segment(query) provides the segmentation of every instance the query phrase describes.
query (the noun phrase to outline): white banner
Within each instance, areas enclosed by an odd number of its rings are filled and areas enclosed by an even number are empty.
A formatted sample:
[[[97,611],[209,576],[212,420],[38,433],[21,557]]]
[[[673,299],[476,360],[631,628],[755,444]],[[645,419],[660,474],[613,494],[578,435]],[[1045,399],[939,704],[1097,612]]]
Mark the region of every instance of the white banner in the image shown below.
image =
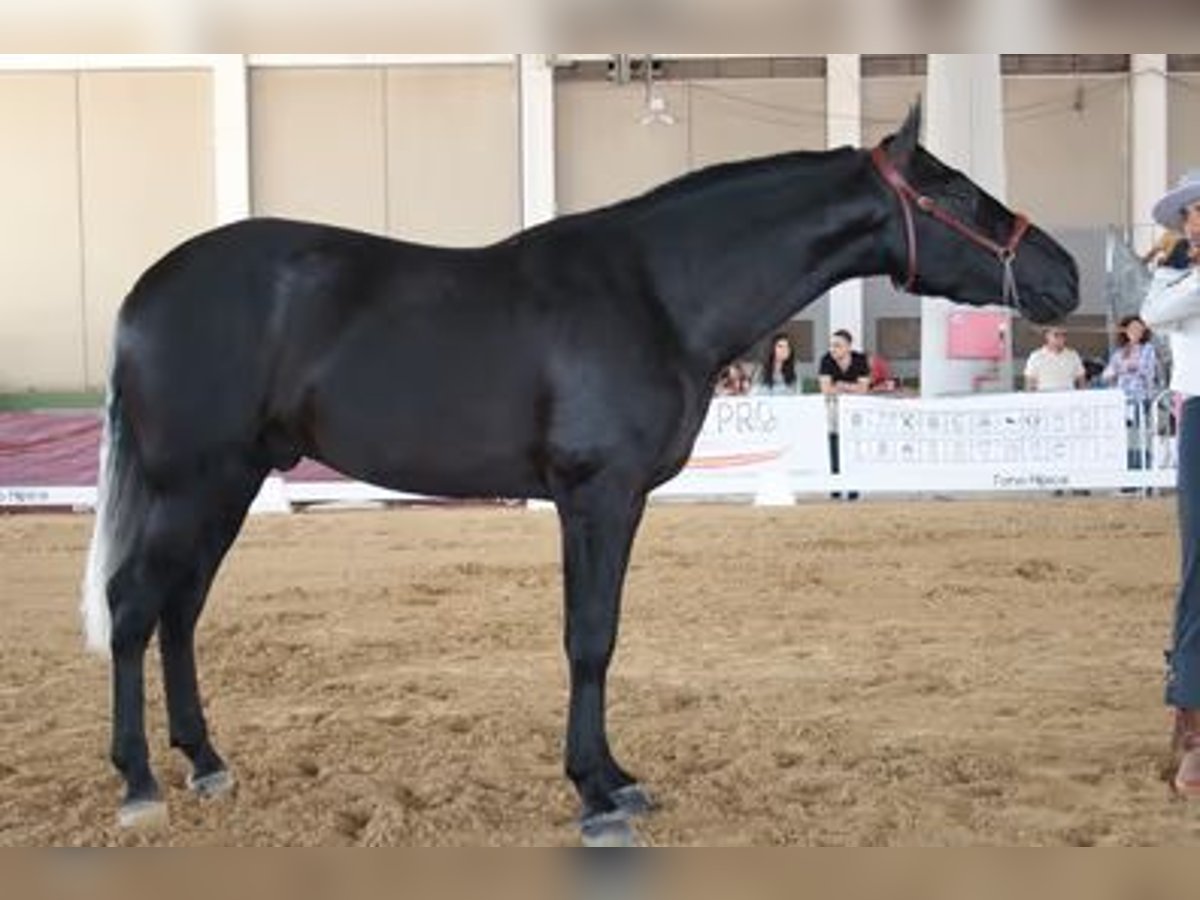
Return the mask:
[[[1073,391],[1058,393],[983,394],[931,399],[842,395],[838,412],[841,474],[831,475],[826,399],[818,395],[791,397],[752,396],[715,398],[686,467],[677,477],[654,492],[654,498],[716,500],[739,495],[767,504],[794,502],[795,495],[855,490],[877,493],[1036,491],[1092,488],[1171,487],[1176,479],[1174,469],[1128,470],[1124,397],[1118,391]],[[335,501],[405,501],[419,498],[357,482],[291,482],[270,478],[253,511],[284,510],[289,504]],[[91,506],[95,497],[95,487],[25,487],[0,485],[0,507]]]
[[[1121,391],[1090,391],[984,394],[957,397],[916,399],[846,396],[841,399],[839,421],[841,470],[846,481],[857,485],[906,490],[1044,490],[1119,483],[1128,478],[1125,401]]]
[[[765,498],[767,502],[790,502],[790,494],[806,483],[828,479],[830,471],[827,406],[823,397],[817,395],[786,397],[752,396],[714,398],[690,459],[682,472],[655,492],[655,496],[672,497],[696,496],[755,495]]]

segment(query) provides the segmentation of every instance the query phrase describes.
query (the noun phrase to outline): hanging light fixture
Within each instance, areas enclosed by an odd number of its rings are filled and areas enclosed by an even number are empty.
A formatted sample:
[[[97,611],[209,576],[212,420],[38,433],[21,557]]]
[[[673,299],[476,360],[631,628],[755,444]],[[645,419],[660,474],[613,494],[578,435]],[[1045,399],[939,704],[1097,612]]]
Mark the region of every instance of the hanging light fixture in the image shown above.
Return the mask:
[[[670,111],[665,97],[658,91],[654,78],[654,60],[652,54],[646,54],[642,62],[643,78],[645,87],[644,108],[640,121],[643,126],[656,125],[663,125],[670,126],[676,124],[676,119]]]

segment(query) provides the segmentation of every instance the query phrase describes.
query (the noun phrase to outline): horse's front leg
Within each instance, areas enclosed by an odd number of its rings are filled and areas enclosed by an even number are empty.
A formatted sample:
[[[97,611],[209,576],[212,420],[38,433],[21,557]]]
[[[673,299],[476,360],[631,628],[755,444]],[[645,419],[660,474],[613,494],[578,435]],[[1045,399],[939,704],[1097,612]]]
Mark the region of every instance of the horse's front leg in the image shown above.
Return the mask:
[[[644,509],[644,495],[606,479],[593,479],[585,485],[576,487],[557,498],[562,527],[565,592],[565,642],[570,668],[570,698],[566,752],[566,772],[575,785],[582,802],[581,826],[586,844],[632,844],[634,837],[628,817],[648,811],[650,802],[632,777],[613,760],[606,735],[605,700],[607,671],[614,650],[619,621],[621,593],[633,539]]]

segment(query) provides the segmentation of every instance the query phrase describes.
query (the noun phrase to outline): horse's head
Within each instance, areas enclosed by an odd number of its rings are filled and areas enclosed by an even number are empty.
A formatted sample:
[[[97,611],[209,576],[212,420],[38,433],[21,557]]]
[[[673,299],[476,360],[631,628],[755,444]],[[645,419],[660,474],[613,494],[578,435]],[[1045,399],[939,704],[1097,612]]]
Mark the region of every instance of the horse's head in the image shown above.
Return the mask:
[[[1037,324],[1059,320],[1078,305],[1078,271],[1072,256],[1053,238],[997,201],[962,173],[947,166],[918,144],[921,114],[919,104],[910,113],[903,127],[872,153],[874,164],[890,191],[897,222],[896,283],[912,293],[942,296],[974,305],[999,304],[1012,306]]]

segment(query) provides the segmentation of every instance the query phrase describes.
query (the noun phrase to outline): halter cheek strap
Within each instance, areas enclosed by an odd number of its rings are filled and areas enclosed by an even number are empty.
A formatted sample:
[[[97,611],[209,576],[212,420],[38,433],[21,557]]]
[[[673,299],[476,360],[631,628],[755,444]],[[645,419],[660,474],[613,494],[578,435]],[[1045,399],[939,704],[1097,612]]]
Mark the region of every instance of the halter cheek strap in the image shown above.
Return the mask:
[[[911,292],[915,286],[917,276],[916,235],[912,210],[909,200],[910,195],[916,199],[918,204],[924,199],[915,192],[888,158],[882,146],[876,146],[871,153],[873,163],[881,176],[898,197],[902,213],[906,240],[907,260],[907,277],[902,287],[907,292]],[[899,286],[897,279],[892,280]]]
[[[871,151],[872,162],[882,178],[897,196],[902,211],[907,251],[907,276],[902,288],[909,293],[914,289],[918,276],[917,242],[913,206],[955,231],[973,243],[995,255],[1003,268],[1002,286],[1004,302],[1014,306],[1020,300],[1013,266],[1019,245],[1031,225],[1024,213],[1015,216],[1012,232],[1007,242],[1002,245],[968,225],[939,206],[934,199],[915,190],[887,155],[881,144]]]

